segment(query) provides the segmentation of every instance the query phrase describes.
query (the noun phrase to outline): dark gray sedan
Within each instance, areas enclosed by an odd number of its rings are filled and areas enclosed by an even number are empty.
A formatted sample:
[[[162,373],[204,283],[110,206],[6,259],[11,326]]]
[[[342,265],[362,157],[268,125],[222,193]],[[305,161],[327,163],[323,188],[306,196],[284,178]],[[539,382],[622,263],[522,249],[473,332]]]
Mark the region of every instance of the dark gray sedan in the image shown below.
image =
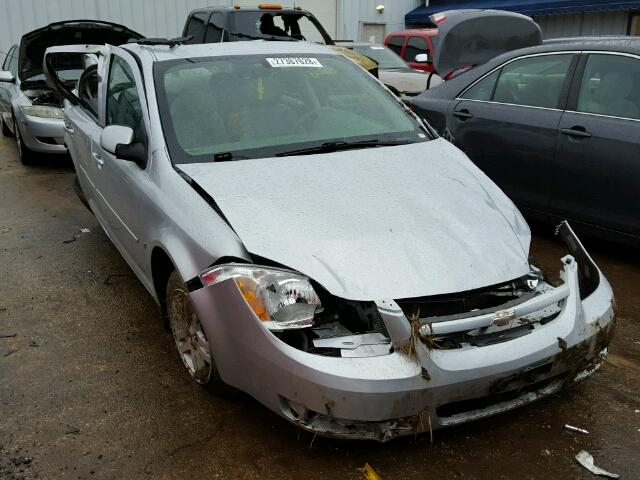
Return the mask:
[[[509,52],[409,101],[412,108],[430,122],[441,134],[455,143],[525,211],[546,219],[568,218],[577,227],[597,235],[636,245],[640,245],[640,38],[569,39]]]

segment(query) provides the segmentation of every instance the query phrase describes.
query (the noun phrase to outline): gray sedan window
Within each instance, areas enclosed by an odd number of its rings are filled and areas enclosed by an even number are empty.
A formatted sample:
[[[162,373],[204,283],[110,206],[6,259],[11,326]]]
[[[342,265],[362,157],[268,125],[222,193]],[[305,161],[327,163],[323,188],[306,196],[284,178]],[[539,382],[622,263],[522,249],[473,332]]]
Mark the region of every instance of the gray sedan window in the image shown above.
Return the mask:
[[[555,54],[522,58],[507,64],[503,68],[494,94],[493,101],[503,103],[527,106],[550,108],[557,108],[565,79],[571,65],[574,54]]]
[[[133,73],[127,62],[117,56],[113,56],[109,73],[106,110],[107,112],[107,125],[113,124],[126,126],[136,129],[142,116],[139,96]]]
[[[242,151],[241,156],[264,157],[290,150],[295,146],[317,146],[329,141],[351,141],[378,138],[382,141],[423,142],[427,136],[412,117],[365,72],[342,57],[334,55],[311,58],[269,58],[253,56],[209,58],[160,63],[156,69],[156,82],[161,109],[161,118],[175,162],[213,161],[215,155]]]
[[[14,77],[17,76],[18,70],[18,56],[17,47],[14,47],[10,53],[11,53],[10,58],[9,56],[8,70],[12,73]]]
[[[6,71],[9,70],[9,64],[12,57],[13,53],[16,48],[17,47],[13,46],[9,50],[3,62],[2,69]]]
[[[631,57],[603,54],[591,54],[588,58],[579,94],[577,110],[581,112],[635,119],[640,119],[640,60]]]

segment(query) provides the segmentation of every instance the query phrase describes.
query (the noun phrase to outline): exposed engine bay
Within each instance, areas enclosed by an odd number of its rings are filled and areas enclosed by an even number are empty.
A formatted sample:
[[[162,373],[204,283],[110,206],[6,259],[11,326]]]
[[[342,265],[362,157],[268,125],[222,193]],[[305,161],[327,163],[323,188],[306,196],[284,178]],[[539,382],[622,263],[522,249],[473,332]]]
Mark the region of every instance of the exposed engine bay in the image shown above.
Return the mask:
[[[58,107],[61,108],[63,107],[63,100],[61,96],[54,91],[50,89],[46,88],[34,88],[32,89],[28,89],[23,92],[31,101],[33,105]]]
[[[273,332],[276,336],[286,343],[305,352],[326,356],[347,357],[366,357],[384,355],[394,352],[391,339],[377,306],[374,302],[363,302],[339,299],[318,286],[314,285],[320,301],[313,318],[313,325],[308,328]],[[406,321],[416,328],[436,322],[443,322],[503,311],[515,305],[523,303],[553,289],[545,280],[541,271],[533,266],[530,274],[507,283],[457,294],[394,300],[404,314]],[[447,349],[490,345],[525,335],[534,329],[536,322],[543,325],[553,320],[562,311],[557,301],[529,315],[517,319],[497,320],[488,326],[439,335],[429,335],[429,345],[435,349]]]

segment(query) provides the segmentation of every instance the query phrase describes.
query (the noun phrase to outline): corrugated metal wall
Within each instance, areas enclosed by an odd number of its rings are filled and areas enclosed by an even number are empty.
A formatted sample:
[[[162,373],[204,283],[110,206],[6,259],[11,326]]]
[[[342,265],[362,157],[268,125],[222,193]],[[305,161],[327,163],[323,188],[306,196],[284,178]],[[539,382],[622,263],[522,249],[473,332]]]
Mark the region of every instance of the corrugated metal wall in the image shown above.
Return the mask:
[[[71,19],[100,19],[123,24],[146,36],[174,37],[181,33],[188,12],[204,5],[231,5],[233,0],[0,0],[0,52],[6,52],[11,45],[19,42],[20,37],[25,33],[53,22]],[[0,61],[4,60],[4,55],[0,55]]]
[[[629,11],[621,11],[619,12],[603,12],[549,15],[539,16],[534,17],[535,21],[539,23],[543,31],[545,38],[556,38],[561,37],[584,36],[613,35],[626,35],[628,26],[629,16]]]
[[[257,5],[262,0],[0,0],[0,52],[6,52],[25,33],[53,22],[71,19],[97,19],[123,24],[146,36],[153,37],[169,37],[178,36],[181,32],[188,12],[195,8],[207,5],[232,5],[237,1],[244,5]],[[281,2],[284,6],[298,5],[313,12],[334,38],[360,40],[363,23],[383,23],[387,33],[404,28],[404,15],[420,4],[419,0],[285,0]],[[385,4],[385,11],[381,15],[375,10],[378,4]],[[0,62],[4,60],[4,55],[0,54]]]

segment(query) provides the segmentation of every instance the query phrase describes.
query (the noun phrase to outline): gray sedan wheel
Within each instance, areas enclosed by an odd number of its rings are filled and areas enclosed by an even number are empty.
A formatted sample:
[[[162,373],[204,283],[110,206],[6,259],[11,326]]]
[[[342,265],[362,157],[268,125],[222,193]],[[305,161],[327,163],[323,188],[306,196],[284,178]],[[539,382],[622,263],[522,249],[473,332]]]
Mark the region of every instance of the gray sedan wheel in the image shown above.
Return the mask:
[[[24,145],[19,127],[14,114],[14,131],[18,153],[20,160],[23,165],[32,165],[34,162],[34,152]]]
[[[178,272],[174,271],[170,276],[167,286],[166,295],[167,312],[170,326],[178,352],[190,376],[197,382],[216,394],[231,394],[236,390],[225,384],[221,379],[217,370],[209,342],[192,303],[187,289]]]
[[[5,122],[4,119],[0,118],[1,129],[2,133],[5,137],[11,137],[15,136],[13,134]]]

